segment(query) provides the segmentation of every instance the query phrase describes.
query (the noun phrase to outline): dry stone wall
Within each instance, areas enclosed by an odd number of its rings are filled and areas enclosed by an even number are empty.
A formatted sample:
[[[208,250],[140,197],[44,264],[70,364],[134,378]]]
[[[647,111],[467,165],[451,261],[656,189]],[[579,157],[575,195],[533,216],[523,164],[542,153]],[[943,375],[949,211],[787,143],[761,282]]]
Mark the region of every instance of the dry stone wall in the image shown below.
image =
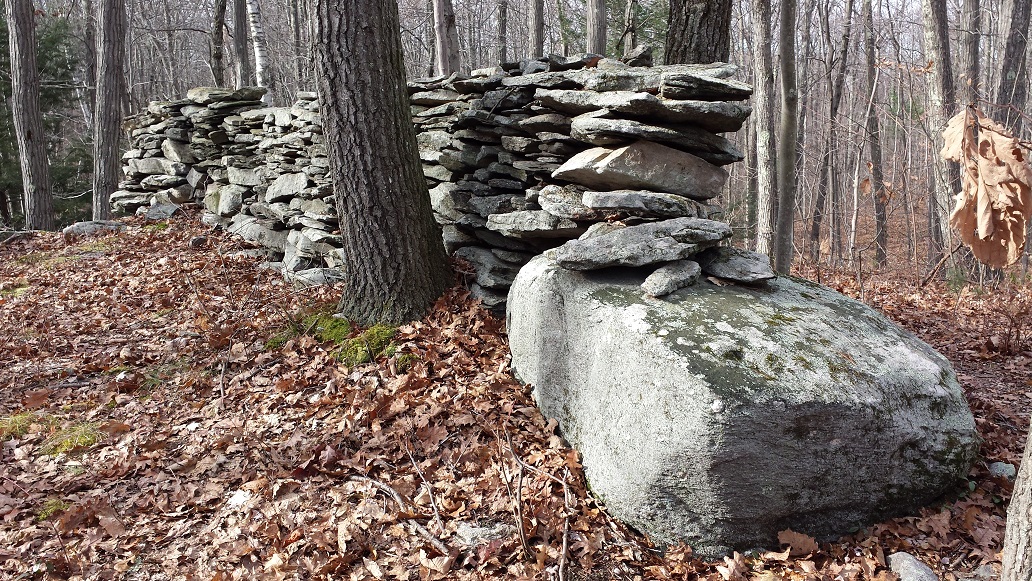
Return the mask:
[[[472,264],[471,290],[491,308],[504,308],[507,292],[519,269],[535,255],[581,237],[586,241],[626,227],[646,226],[612,238],[633,245],[641,242],[630,233],[674,230],[686,219],[700,220],[690,227],[714,228],[702,223],[723,216],[715,200],[728,178],[723,166],[743,159],[740,150],[719,134],[737,131],[749,115],[750,87],[731,78],[737,67],[725,64],[640,67],[591,55],[525,61],[443,78],[421,79],[409,83],[410,100],[424,174],[446,250]],[[111,199],[116,209],[161,215],[183,203],[203,203],[206,221],[265,246],[273,264],[291,279],[320,284],[337,278],[343,255],[316,94],[301,93],[293,107],[267,108],[261,104],[262,89],[196,88],[180,101],[155,103],[127,121],[133,148],[124,155],[126,179]],[[611,264],[652,264],[693,255],[688,252],[657,254],[654,239],[640,247],[656,255]],[[651,284],[654,294],[686,283],[684,271]],[[572,262],[583,258],[576,253],[592,247],[591,243],[563,247]],[[587,258],[606,267],[606,256]],[[725,226],[718,241],[730,235]]]

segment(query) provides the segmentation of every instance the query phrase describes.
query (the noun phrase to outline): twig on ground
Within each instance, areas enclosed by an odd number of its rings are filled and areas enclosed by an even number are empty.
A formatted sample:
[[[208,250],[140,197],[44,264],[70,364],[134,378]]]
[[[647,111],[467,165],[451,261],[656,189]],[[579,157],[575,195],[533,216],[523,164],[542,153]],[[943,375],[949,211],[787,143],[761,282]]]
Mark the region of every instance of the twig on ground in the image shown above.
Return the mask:
[[[559,562],[558,575],[559,581],[565,581],[566,577],[566,568],[569,556],[569,544],[570,522],[572,511],[571,495],[568,484],[568,478],[570,474],[569,468],[566,468],[562,479],[565,509],[564,512],[564,527],[562,541],[562,548]]]
[[[522,493],[518,491],[522,490],[522,481],[523,469],[521,465],[517,464],[519,471],[519,481],[517,485],[517,492],[514,492],[510,482],[514,478],[503,461],[500,465],[505,486],[508,494],[513,502],[513,516],[516,523],[519,537],[525,557],[529,558],[531,554],[524,526],[522,511]]]
[[[434,520],[440,532],[444,533],[444,525],[440,515],[436,500],[434,496],[432,487],[426,479],[424,474],[415,460],[408,443],[406,443],[405,450],[411,462],[427,491],[429,496],[432,509],[434,513]]]
[[[197,300],[198,304],[208,318],[212,321],[213,317],[207,308],[202,299],[196,286],[193,281],[192,277],[186,275],[186,280],[188,284],[194,293]]]

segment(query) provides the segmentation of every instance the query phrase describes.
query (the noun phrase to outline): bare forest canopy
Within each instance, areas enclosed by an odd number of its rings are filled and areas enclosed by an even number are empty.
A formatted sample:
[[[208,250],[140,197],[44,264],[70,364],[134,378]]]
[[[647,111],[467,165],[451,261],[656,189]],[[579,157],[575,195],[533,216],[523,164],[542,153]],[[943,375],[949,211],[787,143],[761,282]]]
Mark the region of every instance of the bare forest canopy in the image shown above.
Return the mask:
[[[875,260],[913,272],[926,272],[960,241],[948,225],[954,194],[961,189],[958,167],[943,167],[938,158],[945,121],[971,102],[1022,139],[1029,138],[1029,123],[1020,123],[1028,87],[1026,60],[1028,20],[1016,0],[868,0],[799,0],[792,28],[785,36],[774,5],[770,45],[776,59],[787,38],[794,38],[798,85],[797,193],[793,204],[794,256],[833,262]],[[314,91],[314,0],[250,0],[238,27],[232,0],[127,0],[128,30],[123,112],[141,111],[151,100],[173,100],[194,86],[255,84],[257,67],[275,104],[290,104],[299,90]],[[36,1],[38,25],[62,21],[71,76],[61,82],[67,98],[46,111],[49,119],[61,119],[61,136],[89,136],[92,128],[92,82],[96,59],[94,1]],[[453,0],[461,71],[496,65],[500,55],[514,61],[530,56],[532,0]],[[657,64],[663,60],[670,0],[606,0],[606,56],[620,57],[630,42],[654,45]],[[757,223],[757,152],[755,119],[730,138],[747,154],[746,162],[734,165],[725,203],[738,240],[751,245]],[[402,39],[409,78],[428,76],[435,65],[434,0],[399,0]],[[543,52],[572,55],[587,49],[587,8],[584,0],[543,1]],[[738,0],[730,4],[731,62],[741,65],[740,80],[754,82],[754,63],[759,46],[754,37],[753,2]],[[775,117],[782,99],[778,65],[772,89]],[[267,47],[257,52],[251,36],[257,22]],[[83,193],[78,181],[56,195],[74,198]],[[9,205],[17,213],[18,183],[12,183]],[[946,39],[930,34],[936,23],[945,23]],[[263,52],[262,67],[254,63],[256,53]],[[875,139],[880,147],[876,157],[870,146]],[[221,26],[214,26],[221,6]],[[675,39],[684,31],[670,31]]]

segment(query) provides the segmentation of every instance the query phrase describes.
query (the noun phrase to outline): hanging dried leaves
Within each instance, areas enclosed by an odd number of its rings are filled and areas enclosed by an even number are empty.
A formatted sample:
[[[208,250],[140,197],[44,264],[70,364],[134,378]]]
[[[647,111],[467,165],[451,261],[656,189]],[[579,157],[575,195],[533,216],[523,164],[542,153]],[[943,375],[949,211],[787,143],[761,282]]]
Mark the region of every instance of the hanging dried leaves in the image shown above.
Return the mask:
[[[1026,225],[1032,214],[1032,173],[1019,142],[1000,125],[988,118],[978,108],[968,107],[950,120],[944,133],[945,144],[941,152],[942,158],[959,162],[963,167],[962,191],[956,195],[956,204],[950,216],[950,224],[959,231],[962,241],[970,247],[975,257],[985,264],[998,268],[1013,264],[1024,252]]]

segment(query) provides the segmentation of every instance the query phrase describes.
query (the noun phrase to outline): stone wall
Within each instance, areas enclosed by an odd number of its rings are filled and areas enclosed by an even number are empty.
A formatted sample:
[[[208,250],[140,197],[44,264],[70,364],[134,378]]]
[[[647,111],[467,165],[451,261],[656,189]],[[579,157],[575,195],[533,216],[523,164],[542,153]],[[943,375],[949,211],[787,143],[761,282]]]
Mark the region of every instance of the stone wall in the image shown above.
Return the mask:
[[[723,212],[714,202],[728,176],[721,166],[741,160],[743,155],[720,133],[737,131],[749,114],[750,87],[730,79],[737,67],[725,64],[640,67],[591,55],[525,61],[443,78],[415,80],[408,85],[424,174],[447,251],[474,266],[470,289],[490,307],[504,307],[507,291],[520,267],[537,254],[575,238],[626,225],[681,217],[719,218]],[[127,121],[133,148],[124,155],[126,179],[111,199],[117,210],[160,212],[171,204],[203,203],[206,223],[223,227],[268,248],[271,261],[289,278],[320,284],[337,277],[342,249],[315,93],[301,93],[292,108],[265,108],[261,103],[262,89],[197,88],[180,101],[155,103]]]

